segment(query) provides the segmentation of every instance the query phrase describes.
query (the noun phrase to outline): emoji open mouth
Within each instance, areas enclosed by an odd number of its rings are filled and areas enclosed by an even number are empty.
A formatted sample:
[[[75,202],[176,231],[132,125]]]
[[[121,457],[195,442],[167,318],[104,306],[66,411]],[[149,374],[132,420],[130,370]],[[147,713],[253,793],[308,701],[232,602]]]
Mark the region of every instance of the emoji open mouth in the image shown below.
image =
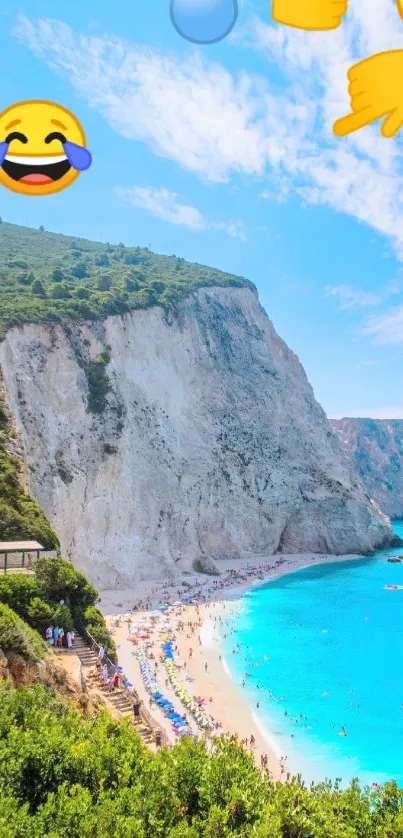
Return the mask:
[[[25,156],[22,163],[20,157],[7,155],[4,160],[2,166],[5,173],[12,179],[28,185],[45,185],[61,179],[70,169],[71,165],[69,161],[66,157],[31,157]]]

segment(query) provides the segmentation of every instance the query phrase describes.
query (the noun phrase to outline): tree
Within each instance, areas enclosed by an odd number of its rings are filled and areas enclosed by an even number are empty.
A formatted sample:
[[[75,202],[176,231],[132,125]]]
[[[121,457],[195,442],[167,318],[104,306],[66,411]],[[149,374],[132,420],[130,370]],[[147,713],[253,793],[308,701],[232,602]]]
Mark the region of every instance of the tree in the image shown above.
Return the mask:
[[[40,225],[38,229],[39,229],[40,232],[44,232],[45,230],[44,226],[42,225]]]
[[[139,280],[129,275],[125,277],[124,282],[124,286],[127,291],[134,291],[139,290],[141,286]]]
[[[58,268],[55,268],[52,273],[51,275],[51,279],[55,282],[59,282],[63,280],[64,278],[64,274],[62,270]]]
[[[106,275],[101,275],[98,279],[98,286],[99,290],[104,291],[110,290],[112,284],[112,280],[110,276]]]
[[[75,292],[75,296],[79,299],[89,299],[90,295],[90,293],[88,289],[84,287],[78,287]]]
[[[98,266],[106,266],[110,264],[108,255],[109,254],[105,253],[99,256],[99,257],[95,259],[95,265]]]
[[[71,563],[61,559],[41,558],[35,564],[35,575],[43,599],[48,602],[59,603],[62,599],[73,609],[84,608],[97,602],[99,594],[82,573],[75,569]]]
[[[58,606],[54,611],[53,616],[54,624],[58,626],[63,628],[65,632],[74,630],[74,623],[72,615],[70,609],[67,605],[63,604]]]
[[[34,600],[39,598],[40,590],[37,580],[31,576],[26,576],[22,574],[8,574],[0,577],[0,602],[9,606],[20,616],[26,620],[28,616],[29,608]]]
[[[43,634],[47,627],[55,624],[55,609],[39,597],[34,597],[27,608],[27,620],[29,624],[41,634]]]
[[[68,299],[72,296],[69,289],[67,285],[63,283],[54,286],[51,290],[51,295],[53,299]]]
[[[32,291],[35,295],[43,297],[46,297],[46,292],[45,288],[43,284],[40,279],[35,279],[32,283]]]
[[[85,265],[81,263],[79,263],[73,268],[71,272],[73,276],[79,279],[85,278],[87,275],[87,269]]]

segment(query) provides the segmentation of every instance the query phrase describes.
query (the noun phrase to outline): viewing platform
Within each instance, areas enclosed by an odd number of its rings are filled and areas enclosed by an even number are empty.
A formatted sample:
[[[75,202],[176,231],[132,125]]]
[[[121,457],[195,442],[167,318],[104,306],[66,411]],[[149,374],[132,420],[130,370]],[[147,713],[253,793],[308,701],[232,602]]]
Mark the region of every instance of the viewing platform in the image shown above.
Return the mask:
[[[9,572],[23,572],[28,573],[32,572],[32,566],[33,560],[42,557],[46,557],[50,558],[57,557],[57,552],[54,550],[45,550],[43,546],[38,542],[34,540],[23,541],[0,541],[0,572],[6,573]]]

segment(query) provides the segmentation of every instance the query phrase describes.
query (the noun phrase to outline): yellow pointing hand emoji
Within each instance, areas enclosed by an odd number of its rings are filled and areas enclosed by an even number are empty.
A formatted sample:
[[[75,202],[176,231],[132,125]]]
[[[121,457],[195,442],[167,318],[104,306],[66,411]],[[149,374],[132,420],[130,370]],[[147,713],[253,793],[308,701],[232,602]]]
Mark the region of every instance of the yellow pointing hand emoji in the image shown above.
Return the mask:
[[[336,29],[340,24],[343,17],[347,10],[348,0],[273,0],[272,5],[272,15],[274,20],[281,24],[305,30],[315,30],[320,31]],[[403,0],[398,0],[398,2],[403,2]]]
[[[379,53],[354,65],[348,72],[349,85],[348,89],[351,99],[351,113],[335,122],[333,128],[334,133],[338,136],[344,136],[374,122],[382,117],[386,117],[380,129],[384,137],[395,137],[403,124],[403,50],[396,50],[387,52]],[[401,5],[403,11],[403,0],[398,0]]]

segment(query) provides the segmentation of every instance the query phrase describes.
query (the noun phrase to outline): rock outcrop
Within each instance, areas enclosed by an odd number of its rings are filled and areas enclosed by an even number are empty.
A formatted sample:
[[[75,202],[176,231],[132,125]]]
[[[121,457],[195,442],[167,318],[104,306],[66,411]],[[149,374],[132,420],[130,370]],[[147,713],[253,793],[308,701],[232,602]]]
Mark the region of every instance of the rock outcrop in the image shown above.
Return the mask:
[[[331,424],[338,435],[342,448],[361,479],[365,489],[369,496],[374,499],[388,516],[394,518],[403,518],[403,420],[379,420],[360,418],[344,418],[339,420],[331,420]]]
[[[32,324],[10,330],[0,348],[0,358],[9,402],[24,441],[32,491],[58,533],[64,552],[102,588],[125,587],[137,579],[189,570],[204,557],[212,571],[220,559],[250,554],[308,551],[340,553],[369,552],[391,541],[390,522],[366,496],[354,472],[342,457],[339,444],[296,356],[277,335],[252,289],[203,288],[180,303],[174,316],[157,307],[93,322],[59,325]]]

